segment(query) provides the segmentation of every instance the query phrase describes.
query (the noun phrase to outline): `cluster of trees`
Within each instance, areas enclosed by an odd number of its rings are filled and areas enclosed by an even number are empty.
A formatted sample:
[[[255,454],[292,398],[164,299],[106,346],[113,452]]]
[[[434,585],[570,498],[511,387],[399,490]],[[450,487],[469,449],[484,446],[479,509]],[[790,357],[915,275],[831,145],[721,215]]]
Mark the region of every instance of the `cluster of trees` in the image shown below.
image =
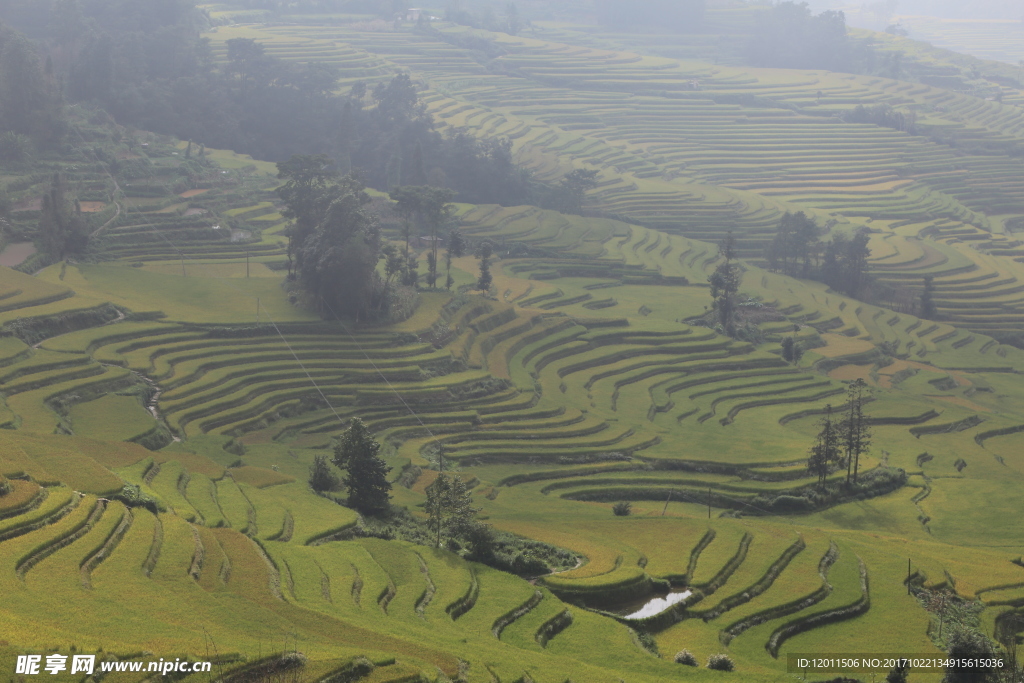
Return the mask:
[[[475,518],[480,509],[473,506],[472,496],[469,488],[461,477],[440,472],[434,482],[426,490],[425,510],[428,516],[428,527],[435,536],[435,547],[442,548],[442,538],[453,539],[464,538],[474,532]]]
[[[371,200],[357,174],[340,175],[332,159],[324,155],[297,155],[278,164],[279,176],[284,182],[277,192],[285,205],[284,216],[293,222],[288,231],[288,277],[299,282],[323,318],[329,319],[350,318],[360,320],[400,317],[413,309],[414,289],[419,286],[421,278],[416,252],[411,248],[412,225],[419,225],[418,233],[428,240],[426,285],[437,289],[442,274],[440,248],[444,241],[444,287],[450,290],[455,282],[451,272],[453,260],[466,254],[467,242],[457,228],[449,228],[453,218],[452,190],[429,186],[400,186],[391,192],[395,210],[403,219],[404,250],[384,240],[377,216],[370,209]],[[490,260],[492,253],[490,243],[483,243],[479,251],[481,273],[478,288],[486,292],[491,287]],[[376,267],[383,260],[383,273]]]
[[[746,60],[754,66],[799,69],[826,69],[837,71],[856,72],[865,58],[864,48],[855,44],[848,36],[844,12],[829,10],[815,16],[805,1],[800,3],[788,1],[775,4],[760,17],[755,31],[751,36],[745,50]]]
[[[396,303],[397,290],[377,272],[377,265],[383,253],[384,242],[376,216],[367,209],[370,200],[361,181],[351,174],[342,176],[334,169],[331,159],[323,155],[295,157],[278,165],[279,177],[286,182],[277,191],[287,207],[283,215],[292,220],[288,243],[289,277],[297,277],[324,318],[352,317],[357,320],[386,315]]]
[[[481,141],[462,131],[439,134],[408,75],[400,75],[371,89],[358,83],[349,93],[338,95],[338,69],[324,63],[297,63],[270,57],[260,43],[242,38],[228,41],[228,64],[216,69],[209,42],[198,35],[209,21],[191,0],[2,0],[0,11],[38,40],[47,54],[45,69],[30,41],[7,30],[0,33],[0,128],[26,135],[44,128],[48,118],[40,114],[54,108],[63,93],[69,100],[95,103],[113,115],[119,123],[246,153],[262,159],[282,161],[297,153],[331,153],[344,173],[358,168],[369,186],[386,191],[401,185],[430,185],[452,188],[461,201],[513,205],[530,203],[543,188],[513,162],[508,140]],[[405,3],[393,4],[400,11]]]
[[[52,176],[48,192],[43,196],[39,224],[39,234],[44,250],[57,260],[61,260],[71,254],[78,254],[85,251],[89,237],[86,222],[83,217],[79,200],[70,198],[68,185],[64,173],[57,172]]]
[[[386,516],[392,511],[390,505],[392,485],[387,479],[391,469],[380,455],[381,444],[375,440],[362,420],[355,417],[336,443],[332,458],[322,455],[316,456],[309,470],[309,485],[315,492],[322,493],[337,491],[343,486],[347,494],[345,505],[364,514],[377,517]],[[494,536],[490,529],[475,519],[479,509],[473,506],[471,490],[461,477],[441,472],[426,490],[427,527],[436,546],[469,545],[479,559],[488,559],[493,553]],[[345,474],[340,478],[332,468],[332,464]]]
[[[872,106],[857,105],[854,109],[845,113],[843,118],[848,123],[866,123],[889,128],[914,135],[918,132],[916,127],[917,119],[916,113],[912,111],[900,111],[887,104],[881,104]]]
[[[443,19],[459,24],[517,36],[527,24],[521,17],[517,5],[513,2],[504,2],[503,13],[497,13],[490,4],[485,5],[479,12],[474,12],[465,8],[460,0],[450,0],[446,7]]]
[[[770,270],[791,276],[821,281],[833,288],[850,296],[860,296],[871,282],[867,273],[870,254],[868,230],[862,228],[851,236],[841,233],[834,235],[831,240],[823,241],[819,238],[826,232],[818,227],[812,219],[802,212],[787,213],[781,219],[774,238],[766,249],[765,256]]]
[[[333,456],[330,460],[325,455],[317,455],[309,471],[309,484],[314,491],[320,493],[335,491],[343,484],[348,492],[346,505],[368,515],[380,515],[389,511],[392,485],[386,477],[391,470],[380,455],[381,445],[374,439],[362,419],[354,418],[335,446]],[[346,473],[340,479],[330,467],[331,463]]]
[[[823,487],[828,476],[838,468],[847,467],[846,482],[856,484],[859,470],[859,457],[869,451],[871,435],[866,417],[863,412],[863,406],[870,398],[870,391],[864,380],[858,379],[850,384],[847,393],[847,405],[843,416],[834,415],[831,404],[827,405],[825,417],[820,422],[821,428],[808,458],[808,470],[818,478],[819,485]]]
[[[44,63],[34,43],[22,34],[0,23],[0,162],[23,162],[29,160],[35,145],[50,146],[63,135],[64,123],[60,113],[60,95],[53,76],[52,62]]]

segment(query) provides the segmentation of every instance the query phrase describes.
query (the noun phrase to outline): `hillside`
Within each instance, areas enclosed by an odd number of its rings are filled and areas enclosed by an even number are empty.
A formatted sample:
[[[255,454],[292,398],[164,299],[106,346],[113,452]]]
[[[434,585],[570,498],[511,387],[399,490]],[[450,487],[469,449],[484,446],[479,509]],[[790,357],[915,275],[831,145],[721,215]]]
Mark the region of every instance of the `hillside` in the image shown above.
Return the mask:
[[[1020,484],[1024,476],[1024,350],[1024,248],[1017,237],[1024,214],[1024,92],[989,65],[974,78],[1003,92],[1000,103],[936,84],[819,71],[756,69],[668,55],[657,38],[598,32],[584,24],[537,22],[518,37],[438,22],[424,29],[349,15],[295,15],[286,23],[240,23],[252,10],[210,5],[212,55],[223,60],[229,38],[253,38],[284,60],[329,62],[342,70],[345,87],[409,71],[440,126],[512,141],[514,159],[551,184],[574,168],[600,171],[580,216],[528,206],[456,203],[453,220],[472,245],[495,245],[494,286],[477,292],[478,258],[455,258],[452,292],[421,285],[416,312],[398,324],[321,321],[287,280],[289,234],[274,164],[156,134],[126,130],[88,106],[68,108],[77,143],[0,172],[13,205],[5,240],[23,245],[34,235],[52,173],[61,170],[78,197],[91,239],[85,255],[50,263],[44,251],[0,272],[0,473],[12,490],[0,498],[0,663],[8,667],[18,654],[78,650],[123,659],[212,658],[226,680],[267,680],[261,662],[300,650],[307,660],[288,674],[296,681],[668,681],[682,677],[777,681],[788,652],[942,652],[932,595],[980,602],[980,630],[1001,643],[1018,638],[1022,555]],[[868,228],[871,276],[915,302],[930,275],[938,314],[933,320],[768,270],[765,251],[784,212],[802,210],[836,234]],[[466,558],[465,550],[394,539],[427,516],[423,506],[442,459],[472,490],[480,519],[499,531],[542,542],[519,558],[559,556],[559,572],[518,576]],[[399,515],[384,529],[307,486],[308,470],[357,416],[383,445]],[[855,487],[834,470],[821,490],[805,464],[827,404],[844,410],[849,381],[868,384],[871,443]],[[708,278],[723,259],[719,242],[729,230],[738,240],[746,337],[732,339],[700,323],[712,302]],[[916,114],[917,134],[840,117],[855,107],[884,105]],[[677,606],[641,620],[625,616],[664,590],[694,592]],[[947,77],[961,69],[945,52],[922,49],[912,57]],[[401,230],[382,192],[370,192],[388,238],[401,243]],[[722,652],[736,661],[734,674],[707,671],[703,663]],[[152,504],[130,507],[116,497],[126,483]],[[781,356],[787,337],[807,350],[796,364]],[[671,658],[689,649],[702,666],[683,670]],[[621,501],[632,502],[632,515],[612,515]],[[721,36],[737,25],[722,14]],[[354,673],[362,656],[374,669]]]

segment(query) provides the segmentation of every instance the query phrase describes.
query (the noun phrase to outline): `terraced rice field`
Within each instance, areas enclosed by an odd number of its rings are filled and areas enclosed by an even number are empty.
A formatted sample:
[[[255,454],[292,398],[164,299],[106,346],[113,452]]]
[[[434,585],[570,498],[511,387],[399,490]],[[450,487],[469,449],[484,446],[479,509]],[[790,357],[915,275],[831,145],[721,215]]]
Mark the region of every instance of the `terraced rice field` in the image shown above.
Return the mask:
[[[323,681],[363,654],[379,666],[368,680],[400,682],[422,674],[476,681],[663,681],[678,678],[675,651],[732,655],[743,680],[775,680],[787,651],[938,652],[927,631],[929,616],[906,589],[908,559],[914,584],[983,599],[986,626],[1017,605],[1022,539],[1010,520],[1020,515],[1023,353],[989,335],[1020,330],[1022,253],[1009,227],[1024,210],[1019,158],[965,154],[923,136],[837,121],[831,114],[864,102],[918,111],[928,127],[956,129],[966,144],[1009,145],[1024,134],[1019,108],[928,85],[827,73],[759,70],[689,61],[705,48],[656,45],[647,54],[630,38],[543,24],[524,37],[478,34],[501,48],[498,70],[448,40],[468,31],[444,25],[434,34],[340,26],[225,26],[211,35],[218,56],[229,37],[255,37],[278,57],[330,60],[349,81],[378,80],[407,68],[424,84],[432,113],[447,125],[514,140],[517,158],[548,180],[575,166],[602,170],[587,207],[603,217],[568,216],[535,208],[458,205],[460,226],[471,241],[499,244],[492,292],[422,292],[418,311],[401,325],[373,328],[321,322],[290,303],[282,284],[285,227],[268,165],[212,150],[218,168],[184,192],[156,182],[111,196],[102,263],[56,264],[34,277],[0,268],[1,472],[15,487],[0,502],[3,663],[23,649],[103,647],[105,652],[200,653],[207,640],[227,654],[222,671],[293,646],[311,657],[302,680]],[[359,536],[357,514],[308,491],[308,467],[356,415],[368,423],[394,469],[394,503],[417,517],[440,458],[468,481],[488,525],[572,550],[581,566],[532,583],[434,548]],[[863,303],[760,268],[760,253],[782,211],[803,208],[840,231],[863,225],[872,229],[872,272],[881,281],[913,291],[931,274],[942,322]],[[862,472],[903,469],[908,483],[880,496],[782,514],[770,500],[814,486],[803,465],[825,405],[840,406],[854,377],[871,384],[872,450],[861,460]],[[745,267],[740,291],[761,332],[749,341],[732,340],[691,322],[710,304],[706,279],[720,258],[715,242],[728,227],[740,234]],[[619,609],[669,589],[695,592],[668,612],[630,623]],[[107,500],[127,482],[155,500],[155,511]],[[780,341],[794,333],[808,350],[797,366],[781,360]],[[475,280],[476,260],[455,260],[456,289]],[[633,515],[613,517],[612,503],[629,500]],[[82,181],[106,182],[98,167],[83,170]],[[171,152],[153,162],[174,166]]]
[[[884,553],[869,554],[858,532],[846,532],[833,568],[821,577],[830,534],[813,529],[838,523],[831,511],[793,519],[800,536],[757,520],[759,496],[810,482],[798,464],[815,418],[826,402],[841,403],[842,384],[823,373],[849,364],[866,363],[866,377],[881,388],[873,411],[886,453],[872,454],[867,467],[881,460],[924,473],[925,480],[952,468],[953,456],[972,453],[968,472],[1021,472],[1019,460],[1000,447],[1001,465],[986,451],[1001,440],[983,435],[1014,424],[995,414],[999,393],[989,392],[1020,363],[1020,352],[974,333],[899,316],[748,266],[743,291],[766,298],[788,320],[766,324],[766,330],[802,325],[801,336],[821,342],[798,368],[780,361],[771,344],[736,342],[678,320],[700,312],[707,289],[686,282],[702,282],[718,255],[715,246],[614,221],[583,221],[536,210],[465,206],[460,209],[469,237],[531,243],[540,255],[502,261],[498,300],[425,294],[424,310],[406,328],[424,333],[441,320],[455,333],[439,348],[411,338],[407,332],[347,330],[320,322],[229,335],[209,325],[124,321],[46,339],[37,349],[12,344],[8,380],[15,388],[37,376],[76,389],[94,378],[74,374],[94,364],[125,379],[144,377],[162,390],[153,407],[167,432],[185,440],[151,459],[139,446],[133,455],[112,461],[90,457],[159,500],[161,527],[201,591],[248,591],[261,582],[235,565],[259,558],[246,536],[262,543],[273,566],[270,593],[260,600],[278,600],[416,643],[415,660],[432,661],[422,647],[448,651],[454,633],[477,633],[566,664],[598,630],[644,661],[623,625],[559,600],[614,603],[616,596],[648,590],[653,579],[701,589],[702,599],[689,603],[678,624],[654,622],[652,628],[663,655],[685,646],[702,656],[729,651],[747,671],[768,673],[774,665],[765,647],[773,637],[783,650],[849,627],[841,622],[792,637],[781,634],[802,619],[861,599],[858,556],[868,571],[895,572],[896,560]],[[394,450],[389,458],[397,468],[436,466],[436,446],[444,444],[447,464],[474,474],[485,513],[498,526],[570,548],[588,557],[587,565],[548,582],[538,602],[529,586],[445,554],[385,543],[322,541],[354,524],[354,515],[304,492],[305,466],[346,420],[359,414]],[[972,551],[971,560],[953,568],[943,557],[965,511],[949,506],[948,495],[968,481],[931,479],[928,496],[915,504],[902,491],[870,504],[892,517],[893,533],[916,540],[911,559],[954,572],[965,584],[982,587],[1011,581],[1017,570],[997,552]],[[511,582],[454,622],[428,615],[495,581]],[[27,410],[16,391],[8,402],[23,429],[63,419],[44,401]],[[570,521],[552,523],[574,501],[634,500],[639,516],[621,523],[608,516],[608,502],[584,503]],[[986,411],[984,429],[969,427],[938,439],[948,426],[974,413],[954,398]],[[892,341],[904,370],[889,371],[877,344]],[[73,406],[68,427],[89,420],[90,402]],[[899,582],[871,583],[872,589],[895,597],[905,590]],[[382,384],[385,376],[417,414],[411,414]],[[837,508],[842,518],[857,520],[861,504]],[[409,504],[423,496],[421,487],[396,493]],[[717,518],[730,509],[753,516],[752,521]],[[715,518],[709,523],[696,514],[709,499]],[[883,623],[877,597],[865,617]],[[308,371],[334,410],[319,404]],[[586,306],[606,293],[616,302],[600,308]],[[521,607],[531,608],[507,625],[500,619]],[[717,451],[724,434],[746,434]],[[201,567],[187,548],[203,545]],[[537,635],[558,616],[556,634]],[[933,459],[919,462],[914,455],[927,447]],[[425,598],[424,584],[447,598]],[[124,515],[109,518],[110,529],[120,528]],[[808,605],[788,606],[796,597],[808,596]]]
[[[517,157],[544,178],[555,178],[574,166],[601,169],[601,186],[590,195],[589,207],[646,226],[697,239],[716,241],[727,228],[739,231],[742,255],[759,260],[783,210],[804,210],[843,231],[866,225],[877,235],[875,270],[882,281],[920,291],[925,274],[936,277],[940,311],[945,320],[983,333],[996,334],[1021,326],[1017,240],[1004,226],[1005,217],[1024,214],[1024,169],[1015,158],[960,154],[935,138],[954,134],[959,144],[993,148],[1019,144],[1024,122],[1020,108],[924,84],[841,74],[750,69],[646,55],[640,43],[608,34],[599,39],[559,27],[541,25],[526,38],[474,32],[474,39],[491,41],[500,55],[496,62],[514,76],[485,73],[469,53],[448,42],[468,36],[465,29],[442,27],[439,34],[369,33],[338,27],[222,27],[211,35],[216,49],[233,36],[261,40],[272,54],[293,60],[322,60],[355,48],[377,55],[390,73],[409,69],[427,85],[430,110],[446,127],[465,128],[483,137],[507,137],[514,142]],[[918,113],[919,123],[933,138],[870,125],[845,123],[835,117],[857,105],[883,104]],[[385,75],[353,70],[350,78],[372,80]],[[966,278],[976,286],[955,292],[953,288]]]
[[[915,39],[925,41],[937,46],[983,59],[1004,62],[1017,66],[1024,57],[1024,49],[1021,45],[1021,22],[1017,20],[950,20],[937,17],[908,15],[897,18],[911,33]]]

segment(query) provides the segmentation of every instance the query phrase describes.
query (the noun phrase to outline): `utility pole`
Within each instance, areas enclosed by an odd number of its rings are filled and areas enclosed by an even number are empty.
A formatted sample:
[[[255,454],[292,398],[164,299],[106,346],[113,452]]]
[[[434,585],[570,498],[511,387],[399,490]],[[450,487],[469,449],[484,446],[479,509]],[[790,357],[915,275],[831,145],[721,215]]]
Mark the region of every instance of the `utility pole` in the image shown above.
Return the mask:
[[[261,298],[257,297],[257,304],[256,319],[256,323],[257,329],[259,326],[260,304],[260,299]]]
[[[711,517],[711,487],[709,487],[708,490],[708,518],[710,521]]]
[[[908,558],[907,581],[906,580],[907,586],[907,594],[911,596],[911,560],[912,559]]]
[[[939,615],[940,617],[940,623],[938,636],[941,641],[943,627],[944,617],[945,594],[943,594],[940,605],[940,611]]]
[[[185,264],[183,254],[184,253],[179,250],[179,254],[181,261],[181,265],[182,269],[183,277],[187,277],[185,269]]]
[[[249,249],[247,249],[246,252],[246,278],[248,279],[250,276],[250,267],[249,262],[250,256]]]
[[[437,506],[438,506],[437,515],[437,526],[436,547],[440,549],[442,512],[440,508],[444,503],[439,496]],[[443,475],[444,469],[444,451],[443,442],[439,446],[438,456],[439,458],[439,477]]]
[[[671,498],[672,492],[672,490],[670,489],[664,506],[663,511],[661,516],[665,516],[669,502]]]

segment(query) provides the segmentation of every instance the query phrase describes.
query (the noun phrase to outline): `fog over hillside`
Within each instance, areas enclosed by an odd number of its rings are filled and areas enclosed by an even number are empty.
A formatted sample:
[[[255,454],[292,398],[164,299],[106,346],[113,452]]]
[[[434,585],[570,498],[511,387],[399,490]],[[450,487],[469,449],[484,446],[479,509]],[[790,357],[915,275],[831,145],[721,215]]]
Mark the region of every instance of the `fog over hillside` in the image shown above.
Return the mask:
[[[1024,4],[1019,0],[980,0],[976,2],[966,3],[959,0],[877,0],[873,2],[852,2],[845,0],[812,0],[807,4],[816,11],[831,10],[842,10],[846,12],[852,25],[859,25],[863,21],[866,27],[880,16],[925,15],[949,19],[1001,19],[1024,20]]]

